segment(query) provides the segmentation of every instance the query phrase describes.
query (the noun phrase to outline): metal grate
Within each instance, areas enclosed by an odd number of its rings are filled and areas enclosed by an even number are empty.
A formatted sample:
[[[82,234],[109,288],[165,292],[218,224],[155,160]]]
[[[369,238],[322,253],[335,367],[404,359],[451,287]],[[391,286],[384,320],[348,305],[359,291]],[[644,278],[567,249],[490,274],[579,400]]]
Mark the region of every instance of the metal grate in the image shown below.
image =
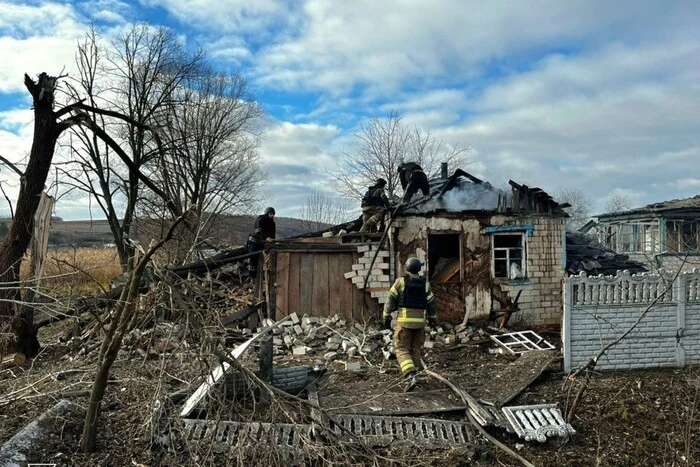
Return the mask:
[[[556,348],[552,344],[548,342],[533,331],[523,331],[491,336],[492,340],[512,354],[516,355],[533,350],[548,350]]]
[[[397,440],[409,440],[420,443],[466,444],[471,440],[470,426],[464,423],[432,419],[404,417],[389,417],[338,415],[333,418],[337,424],[331,424],[330,429],[340,437],[348,439],[347,434],[340,426],[365,442],[372,443],[385,443]],[[203,440],[221,442],[235,447],[242,448],[264,444],[295,448],[301,447],[303,440],[317,440],[312,425],[300,424],[236,422],[230,421],[217,422],[208,420],[184,419],[185,436],[187,441],[198,441]]]
[[[566,437],[575,434],[575,431],[571,425],[565,422],[559,409],[553,404],[544,404],[540,405],[503,407],[502,410],[507,419],[511,424],[514,430],[519,436],[527,441],[536,440],[540,442],[545,442],[548,436]]]

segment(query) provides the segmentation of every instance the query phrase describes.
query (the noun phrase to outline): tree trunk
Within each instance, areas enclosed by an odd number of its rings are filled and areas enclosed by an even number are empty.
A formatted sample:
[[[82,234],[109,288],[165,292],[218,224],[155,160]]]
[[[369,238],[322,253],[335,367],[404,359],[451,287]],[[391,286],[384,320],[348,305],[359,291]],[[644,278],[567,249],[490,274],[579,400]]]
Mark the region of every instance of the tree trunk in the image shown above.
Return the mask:
[[[55,145],[61,131],[61,127],[53,110],[56,79],[42,72],[37,83],[25,74],[25,85],[33,97],[34,119],[34,129],[33,140],[28,163],[22,179],[14,218],[8,234],[0,248],[0,323],[0,327],[6,327],[16,313],[17,303],[21,298],[19,283],[21,261],[28,248],[32,235],[35,214],[47,179],[55,149]],[[27,333],[22,323],[22,331],[18,336],[23,342],[15,342],[16,347],[30,357],[35,356],[40,348],[35,333]]]
[[[47,249],[50,218],[54,199],[42,192],[39,205],[34,219],[35,223],[33,239],[31,249],[31,262],[28,277],[29,283],[24,287],[25,293],[23,304],[19,306],[13,323],[18,350],[28,355],[34,355],[39,352],[40,347],[37,336],[38,330],[34,325],[34,308],[33,303],[43,275],[45,261]]]

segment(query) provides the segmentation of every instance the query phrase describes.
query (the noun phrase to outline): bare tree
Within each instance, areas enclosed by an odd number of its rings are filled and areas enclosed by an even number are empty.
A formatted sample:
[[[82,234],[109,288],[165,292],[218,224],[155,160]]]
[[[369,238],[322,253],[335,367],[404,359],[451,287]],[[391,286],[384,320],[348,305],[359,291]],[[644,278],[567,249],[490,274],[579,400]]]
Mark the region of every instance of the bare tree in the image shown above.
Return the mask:
[[[315,232],[323,229],[330,225],[337,225],[347,221],[348,217],[352,217],[353,207],[351,201],[347,199],[337,197],[330,193],[319,190],[315,190],[312,195],[308,197],[305,205],[302,209],[300,215],[300,225],[303,230],[309,232]]]
[[[393,111],[385,118],[372,117],[352,134],[357,144],[355,149],[341,151],[337,171],[331,174],[338,186],[338,190],[346,197],[360,199],[368,186],[374,183],[377,178],[384,178],[387,182],[387,193],[390,198],[399,192],[400,186],[397,169],[401,163],[411,161],[421,165],[430,178],[440,172],[440,164],[444,162],[453,167],[465,166],[469,147],[457,145],[450,145],[433,137],[430,133],[417,128],[408,128],[397,113]]]
[[[30,357],[38,353],[39,347],[34,321],[34,309],[31,303],[23,302],[19,282],[20,265],[33,235],[34,218],[52,163],[58,139],[66,130],[77,125],[88,128],[113,151],[121,158],[137,181],[142,183],[158,194],[172,210],[174,215],[178,214],[177,207],[167,200],[164,193],[155,186],[148,177],[137,168],[111,136],[91,118],[90,114],[108,115],[120,119],[136,126],[140,126],[138,122],[112,111],[103,111],[79,101],[54,110],[58,78],[41,72],[36,82],[25,74],[25,85],[32,96],[35,122],[32,146],[26,168],[21,177],[21,184],[14,217],[8,234],[0,247],[0,328],[7,324],[8,320],[14,316],[13,328],[18,350]],[[162,145],[156,145],[162,154]],[[149,127],[142,126],[147,132]],[[159,139],[154,135],[157,144]]]
[[[82,98],[92,106],[127,116],[129,120],[119,119],[107,113],[92,113],[91,117],[103,128],[108,128],[120,145],[128,151],[129,162],[124,164],[121,156],[115,159],[113,151],[91,132],[79,127],[74,133],[76,140],[71,145],[78,171],[68,172],[73,186],[87,193],[105,214],[112,231],[123,269],[128,263],[128,259],[133,253],[133,248],[127,240],[131,234],[139,202],[143,195],[136,172],[145,172],[150,175],[157,169],[159,152],[152,133],[143,129],[148,125],[156,127],[178,102],[175,91],[187,80],[198,74],[203,57],[201,53],[190,54],[184,48],[179,38],[167,28],[153,28],[147,25],[136,25],[108,45],[104,45],[93,29],[87,34],[85,40],[78,45],[77,61],[79,76],[71,86],[71,96],[75,99]],[[176,216],[172,204],[168,204],[169,213]]]
[[[580,189],[574,188],[561,188],[555,195],[556,201],[561,204],[567,203],[571,206],[565,209],[570,217],[567,224],[567,228],[574,230],[582,226],[589,221],[592,207],[592,202]]]
[[[625,195],[621,193],[617,192],[612,192],[608,198],[606,205],[606,213],[613,213],[626,211],[632,208],[632,204],[630,199]]]
[[[202,242],[206,242],[212,230],[221,223],[223,214],[238,214],[247,210],[258,201],[258,190],[266,175],[261,167],[258,149],[261,132],[259,124],[264,114],[262,107],[255,101],[244,79],[237,74],[227,75],[209,70],[194,79],[187,80],[175,94],[182,104],[172,107],[160,126],[163,130],[169,149],[154,175],[172,200],[184,211],[191,208],[191,215],[180,236],[183,244],[191,251],[195,251]],[[145,203],[142,210],[150,220],[164,219],[164,215],[161,202]]]
[[[137,310],[136,304],[142,276],[156,251],[163,246],[166,241],[170,239],[175,229],[187,213],[183,214],[175,220],[161,240],[153,245],[139,257],[132,255],[128,266],[127,281],[117,302],[111,320],[111,324],[106,330],[104,339],[101,344],[97,364],[97,369],[86,413],[80,445],[83,452],[94,452],[96,449],[98,421],[111,367],[116,359],[125,334],[129,328],[129,324]]]

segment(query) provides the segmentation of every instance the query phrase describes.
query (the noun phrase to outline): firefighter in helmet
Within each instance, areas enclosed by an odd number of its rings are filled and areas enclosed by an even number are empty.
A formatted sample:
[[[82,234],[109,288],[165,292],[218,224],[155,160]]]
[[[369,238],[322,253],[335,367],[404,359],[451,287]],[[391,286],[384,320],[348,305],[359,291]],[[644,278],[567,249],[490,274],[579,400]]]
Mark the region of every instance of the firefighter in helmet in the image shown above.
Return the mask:
[[[404,195],[402,201],[406,204],[410,202],[414,194],[419,190],[420,190],[424,197],[429,194],[429,183],[426,175],[421,166],[413,162],[409,162],[403,163],[398,167],[399,180],[404,191]]]
[[[378,226],[382,220],[384,215],[384,210],[389,207],[389,202],[384,190],[387,183],[385,179],[379,177],[374,185],[370,186],[361,201],[362,217],[362,226],[359,232],[372,232],[376,231]]]
[[[412,256],[405,263],[406,276],[398,278],[390,289],[388,299],[383,310],[383,324],[385,329],[389,329],[391,325],[391,312],[398,311],[394,331],[394,348],[401,372],[406,381],[405,391],[411,391],[419,382],[417,374],[417,367],[421,361],[421,353],[425,340],[425,330],[426,320],[430,327],[434,327],[437,322],[435,299],[429,282],[423,277],[418,274],[422,266],[421,260]]]

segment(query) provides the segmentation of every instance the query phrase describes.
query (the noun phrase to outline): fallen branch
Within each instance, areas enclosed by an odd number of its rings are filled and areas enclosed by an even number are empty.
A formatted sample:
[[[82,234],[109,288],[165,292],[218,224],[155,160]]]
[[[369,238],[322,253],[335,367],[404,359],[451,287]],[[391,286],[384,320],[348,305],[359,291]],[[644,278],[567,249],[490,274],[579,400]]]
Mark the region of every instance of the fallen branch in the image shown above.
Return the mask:
[[[327,426],[330,421],[350,438],[352,438],[365,452],[370,458],[375,459],[379,457],[377,453],[368,446],[359,438],[341,424],[335,421],[329,413],[310,401],[285,392],[270,385],[261,380],[256,374],[242,365],[238,360],[215,349],[214,350],[215,355],[222,361],[227,363],[242,373],[252,381],[256,386],[265,391],[271,396],[276,396],[293,401],[309,408],[310,413],[309,417],[329,434],[338,441],[336,436]]]
[[[511,449],[486,432],[486,431],[474,418],[469,409],[466,412],[469,422],[478,430],[480,434],[497,447],[517,460],[527,467],[535,467],[534,465]],[[465,391],[444,377],[430,370],[425,369],[425,373],[434,378],[446,384],[462,399],[463,403],[471,409],[474,404],[480,407],[474,398]]]
[[[3,370],[17,366],[21,366],[25,364],[27,360],[26,356],[21,353],[16,353],[3,358],[0,362],[0,370]]]

